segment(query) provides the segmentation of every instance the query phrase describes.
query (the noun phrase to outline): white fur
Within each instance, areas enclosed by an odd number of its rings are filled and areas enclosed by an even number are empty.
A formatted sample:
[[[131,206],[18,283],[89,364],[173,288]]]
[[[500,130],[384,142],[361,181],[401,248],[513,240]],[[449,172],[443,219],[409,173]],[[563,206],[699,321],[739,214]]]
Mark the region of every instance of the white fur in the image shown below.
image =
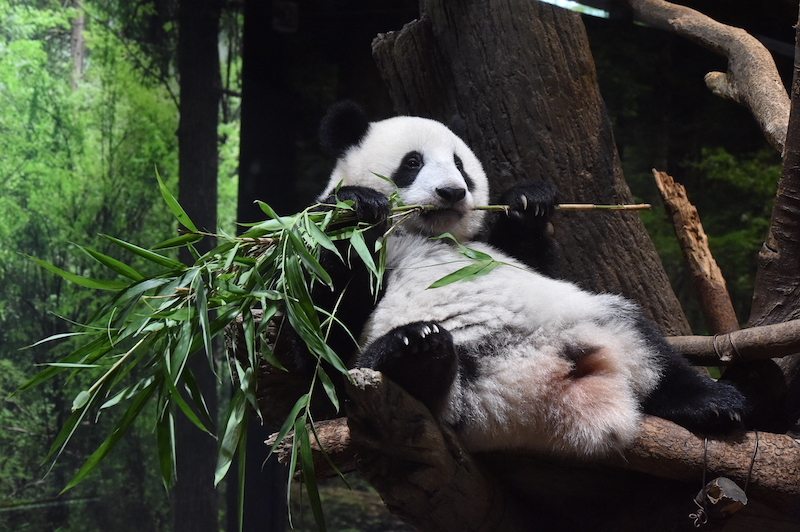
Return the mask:
[[[396,327],[417,321],[437,321],[451,333],[457,346],[479,349],[476,380],[463,382],[457,378],[442,420],[455,427],[469,451],[520,448],[583,456],[604,454],[629,442],[638,429],[640,400],[657,385],[660,376],[644,341],[629,323],[635,306],[620,297],[587,293],[574,285],[537,274],[488,245],[469,241],[470,248],[490,254],[504,263],[487,276],[428,290],[430,283],[470,263],[449,243],[403,232],[389,242],[387,290],[367,324],[362,337],[364,346]],[[575,378],[569,375],[578,364],[587,367],[587,373]]]
[[[422,216],[406,222],[387,242],[388,279],[385,293],[364,329],[361,343],[365,346],[394,328],[418,321],[438,321],[449,331],[462,354],[476,360],[476,379],[456,378],[441,420],[454,427],[470,451],[521,448],[579,456],[600,455],[628,444],[638,428],[640,401],[659,383],[659,368],[633,324],[634,305],[617,296],[590,294],[569,283],[541,276],[486,244],[468,241],[481,227],[484,214],[471,208],[488,202],[488,181],[480,163],[468,146],[442,124],[421,118],[398,117],[371,124],[364,139],[341,157],[321,198],[328,196],[338,184],[366,186],[392,195],[395,185],[375,175],[390,177],[408,152],[419,151],[426,162],[413,184],[398,191],[404,204],[440,204],[435,189],[441,186],[467,186],[452,159],[457,153],[475,186],[458,208],[460,216],[449,219],[444,227],[426,227]],[[430,290],[429,284],[470,263],[450,241],[427,238],[448,231],[469,247],[487,253],[503,263],[488,275]]]

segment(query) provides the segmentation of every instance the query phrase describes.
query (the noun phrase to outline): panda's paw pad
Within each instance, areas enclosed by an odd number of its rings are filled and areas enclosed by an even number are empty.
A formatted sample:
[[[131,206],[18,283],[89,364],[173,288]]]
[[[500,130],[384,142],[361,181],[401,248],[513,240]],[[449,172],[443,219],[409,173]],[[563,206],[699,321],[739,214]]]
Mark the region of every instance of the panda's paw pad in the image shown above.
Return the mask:
[[[452,339],[449,333],[435,322],[416,322],[393,329],[389,334],[395,344],[391,350],[393,357],[398,358],[410,355],[419,355],[437,351],[441,347],[448,343],[452,343]]]
[[[395,328],[372,343],[360,356],[356,365],[390,373],[399,368],[407,372],[409,367],[421,368],[451,364],[454,357],[454,348],[452,338],[449,332],[436,322],[427,321],[425,322],[416,322]]]

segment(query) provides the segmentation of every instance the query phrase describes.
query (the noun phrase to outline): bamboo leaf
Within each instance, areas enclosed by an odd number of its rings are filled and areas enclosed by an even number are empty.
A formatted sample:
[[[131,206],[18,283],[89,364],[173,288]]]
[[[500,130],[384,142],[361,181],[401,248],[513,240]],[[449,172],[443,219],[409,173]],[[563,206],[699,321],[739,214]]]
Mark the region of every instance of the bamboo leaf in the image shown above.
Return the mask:
[[[53,273],[75,284],[88,288],[103,290],[119,290],[127,286],[127,283],[113,280],[105,280],[85,277],[73,274],[50,264],[37,258],[22,254],[27,258],[40,266]]]
[[[380,277],[371,253],[360,231],[354,231],[350,238],[350,244],[375,278],[379,278]]]
[[[98,331],[78,331],[80,332],[62,333],[55,334],[43,339],[23,348],[23,349],[27,349],[41,345],[48,342],[70,337],[86,335],[95,335],[101,333]]]
[[[333,253],[341,260],[343,259],[337,248],[330,238],[311,220],[307,220],[306,229],[315,242]]]
[[[174,215],[183,226],[193,232],[198,232],[197,228],[164,183],[156,168],[156,176],[161,194],[164,200]]]
[[[322,267],[317,260],[307,249],[305,245],[299,237],[292,231],[287,231],[286,234],[289,238],[292,248],[313,275],[329,287],[332,287],[332,281],[328,273]]]
[[[466,281],[488,274],[503,262],[491,260],[481,260],[466,266],[439,279],[430,285],[428,289],[438,288],[444,286],[460,281]]]
[[[84,363],[90,363],[95,361],[108,353],[111,348],[108,338],[105,336],[101,336],[66,356],[58,362],[65,363],[79,362]],[[15,395],[31,387],[36,386],[60,373],[67,368],[56,366],[50,366],[41,371],[19,387],[12,395]]]
[[[157,420],[156,428],[158,451],[159,464],[161,473],[162,481],[166,490],[170,490],[177,476],[176,467],[176,450],[175,423],[174,416],[168,407],[163,415]]]
[[[246,418],[246,408],[247,404],[244,395],[240,392],[235,392],[232,398],[226,418],[225,428],[221,437],[220,442],[214,482],[215,486],[224,478],[227,473],[240,442],[241,436],[245,428]]]
[[[212,434],[214,433],[215,422],[210,415],[205,399],[191,371],[190,370],[183,373],[183,383],[194,405],[203,421],[199,421],[194,424],[203,430]]]
[[[72,405],[72,410],[75,411],[80,409],[84,407],[91,397],[91,395],[88,391],[84,390],[79,393],[75,398]]]
[[[213,371],[214,366],[213,361],[212,339],[211,337],[207,303],[206,296],[206,284],[204,281],[202,273],[198,273],[193,284],[193,289],[199,322],[206,354]]]
[[[178,271],[183,270],[186,268],[181,262],[174,260],[154,252],[116,238],[108,235],[100,234],[105,238],[125,249],[149,261],[160,265],[172,270]]]
[[[151,247],[151,249],[155,250],[170,249],[187,245],[203,239],[205,235],[194,233],[187,233],[161,242]]]
[[[79,249],[94,259],[101,264],[123,276],[136,281],[140,281],[146,278],[145,276],[133,268],[118,260],[90,248],[74,244]]]
[[[299,397],[277,434],[274,442],[269,451],[267,458],[271,457],[277,447],[293,427],[296,419],[301,410],[308,406],[310,399],[310,395],[307,393]]]
[[[325,392],[334,407],[337,414],[339,410],[339,402],[337,392],[335,387],[333,383],[330,378],[324,370],[321,365],[317,367],[317,374],[323,386]]]
[[[301,416],[295,423],[295,429],[294,438],[300,441],[299,451],[304,482],[308,495],[309,501],[316,524],[319,530],[324,532],[326,528],[315,475],[309,435],[306,425],[306,420],[305,416]]]
[[[449,239],[458,247],[462,254],[468,258],[475,260],[493,260],[491,256],[485,253],[467,247],[463,245],[450,233],[446,233],[435,237],[431,237],[431,239]]]
[[[110,434],[98,448],[86,461],[81,467],[77,473],[62,491],[62,494],[82,481],[98,464],[111,450],[122,437],[133,422],[152,395],[156,388],[153,383],[136,397]]]

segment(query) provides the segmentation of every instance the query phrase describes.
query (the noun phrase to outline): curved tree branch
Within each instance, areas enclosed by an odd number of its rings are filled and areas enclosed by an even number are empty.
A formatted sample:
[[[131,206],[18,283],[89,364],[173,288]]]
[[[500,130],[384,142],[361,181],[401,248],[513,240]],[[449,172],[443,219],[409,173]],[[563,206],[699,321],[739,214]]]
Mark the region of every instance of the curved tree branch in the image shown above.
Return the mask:
[[[712,92],[722,97],[734,100],[750,109],[770,144],[782,153],[785,144],[789,117],[790,102],[772,57],[765,47],[754,37],[742,29],[720,23],[692,9],[660,0],[626,0],[637,20],[661,29],[676,33],[728,58],[728,72],[710,72],[705,77],[705,82]]]

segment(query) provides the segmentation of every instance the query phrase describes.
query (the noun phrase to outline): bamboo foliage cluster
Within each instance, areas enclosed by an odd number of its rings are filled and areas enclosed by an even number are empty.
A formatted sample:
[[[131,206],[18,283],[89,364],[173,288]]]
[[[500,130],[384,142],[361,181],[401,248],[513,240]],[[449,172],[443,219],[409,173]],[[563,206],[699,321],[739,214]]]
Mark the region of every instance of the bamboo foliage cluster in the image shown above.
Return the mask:
[[[176,436],[175,423],[179,410],[203,431],[218,438],[219,450],[215,481],[223,480],[237,452],[243,454],[249,410],[259,413],[255,393],[258,354],[277,367],[281,367],[264,340],[270,319],[279,308],[315,357],[347,375],[343,362],[324,342],[337,318],[314,305],[309,292],[316,282],[333,288],[331,278],[319,262],[321,250],[328,249],[344,261],[363,260],[372,274],[373,287],[377,288],[383,275],[383,249],[373,256],[362,235],[368,224],[333,224],[352,217],[352,202],[340,202],[322,209],[315,205],[293,216],[279,217],[267,204],[260,204],[268,219],[253,225],[240,237],[217,235],[219,246],[200,256],[192,245],[206,236],[198,230],[159,178],[161,193],[173,213],[188,232],[147,249],[113,237],[105,237],[123,249],[147,260],[158,271],[148,276],[114,258],[85,247],[80,249],[125,280],[105,280],[78,276],[30,256],[40,266],[86,288],[113,291],[113,296],[78,330],[45,338],[35,345],[73,337],[81,346],[60,360],[49,364],[14,393],[25,391],[63,373],[93,375],[93,384],[74,398],[71,415],[50,448],[47,459],[57,460],[81,424],[115,409],[122,412],[113,429],[65,487],[65,491],[82,481],[114,447],[144,408],[152,403],[157,410],[156,432],[162,481],[168,490],[175,481]],[[218,378],[222,378],[213,355],[213,340],[241,314],[248,360],[231,362],[233,390],[229,408],[219,430],[208,412],[203,395],[186,363],[194,353],[204,353]],[[282,430],[283,435],[294,429],[298,444],[292,466],[298,457],[305,468],[311,461],[307,423],[314,424],[309,410],[314,381],[294,407]],[[335,406],[339,405],[331,379],[319,362],[314,380],[318,380]],[[305,476],[314,514],[321,523],[321,512],[313,474]],[[186,266],[168,255],[179,246],[189,247],[196,261]],[[342,256],[334,242],[346,240],[349,256]],[[261,308],[264,318],[256,324],[250,309]],[[240,473],[238,490],[241,496],[245,479]]]

